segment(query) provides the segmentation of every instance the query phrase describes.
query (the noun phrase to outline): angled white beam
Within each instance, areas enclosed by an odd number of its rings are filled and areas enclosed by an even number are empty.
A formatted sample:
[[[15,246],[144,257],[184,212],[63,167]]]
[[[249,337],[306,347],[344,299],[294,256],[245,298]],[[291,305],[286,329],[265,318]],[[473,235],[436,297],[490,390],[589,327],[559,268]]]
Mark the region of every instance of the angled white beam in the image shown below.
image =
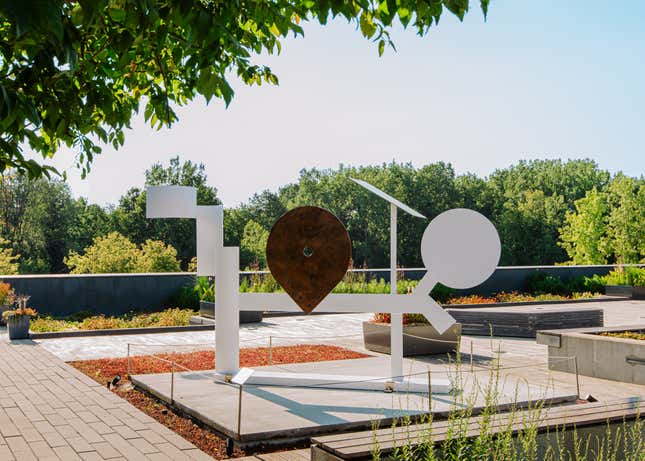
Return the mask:
[[[349,178],[354,182],[364,188],[404,211],[409,214],[416,217],[420,218],[427,219],[425,216],[390,195],[369,183],[359,179]]]

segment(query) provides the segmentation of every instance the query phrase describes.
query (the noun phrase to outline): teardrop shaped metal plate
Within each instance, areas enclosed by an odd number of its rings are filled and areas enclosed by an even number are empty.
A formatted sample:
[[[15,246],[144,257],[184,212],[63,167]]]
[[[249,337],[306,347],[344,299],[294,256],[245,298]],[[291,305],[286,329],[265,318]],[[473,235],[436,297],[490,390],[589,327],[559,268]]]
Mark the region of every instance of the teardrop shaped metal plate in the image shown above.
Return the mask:
[[[303,311],[310,313],[342,279],[347,271],[351,256],[351,243],[346,229],[337,217],[328,211],[319,207],[307,206],[293,209],[283,215],[274,225],[268,238],[266,249],[267,261],[270,271],[276,280]]]

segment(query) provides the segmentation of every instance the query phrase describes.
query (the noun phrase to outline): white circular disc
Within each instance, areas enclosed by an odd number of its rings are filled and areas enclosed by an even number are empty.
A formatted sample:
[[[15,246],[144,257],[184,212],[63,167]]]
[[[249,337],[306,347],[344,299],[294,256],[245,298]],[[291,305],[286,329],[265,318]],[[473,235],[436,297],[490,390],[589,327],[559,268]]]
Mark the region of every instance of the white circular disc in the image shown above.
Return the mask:
[[[452,209],[442,213],[432,220],[424,231],[421,243],[421,253],[424,264],[431,276],[439,282],[447,286],[458,289],[470,288],[480,284],[490,277],[498,264],[501,253],[501,243],[497,232],[493,224],[484,215],[469,209]]]

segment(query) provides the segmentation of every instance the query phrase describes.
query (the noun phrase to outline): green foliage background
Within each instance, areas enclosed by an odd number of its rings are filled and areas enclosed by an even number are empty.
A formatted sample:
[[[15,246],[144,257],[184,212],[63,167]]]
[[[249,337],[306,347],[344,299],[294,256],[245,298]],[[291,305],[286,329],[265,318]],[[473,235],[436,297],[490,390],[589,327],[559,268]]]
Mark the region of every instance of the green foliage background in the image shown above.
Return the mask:
[[[304,169],[296,182],[285,185],[276,191],[261,191],[238,207],[225,209],[225,244],[241,246],[241,267],[262,268],[265,264],[264,248],[269,231],[277,219],[288,210],[301,205],[319,205],[336,214],[348,229],[353,245],[353,266],[358,267],[387,267],[389,263],[389,215],[387,205],[351,181],[350,177],[361,178],[390,193],[431,219],[445,210],[456,207],[467,207],[480,211],[495,223],[502,240],[502,265],[637,263],[645,261],[645,180],[617,174],[612,176],[590,160],[534,160],[521,162],[482,178],[470,174],[456,175],[451,164],[440,162],[416,168],[409,164],[394,163],[363,167],[343,166],[333,170]],[[5,239],[3,254],[23,273],[67,272],[64,258],[72,252],[82,255],[98,238],[116,232],[138,251],[152,245],[156,251],[167,255],[157,265],[137,263],[140,270],[175,270],[174,258],[163,251],[159,241],[176,249],[181,268],[185,270],[196,253],[194,221],[186,219],[146,219],[145,214],[145,189],[142,185],[129,189],[115,206],[103,207],[73,198],[68,185],[57,179],[30,180],[11,171],[0,176],[0,238]],[[204,165],[174,158],[166,166],[156,162],[146,173],[146,184],[173,184],[197,187],[199,204],[218,204],[217,189],[209,184]],[[426,221],[401,213],[399,231],[399,266],[418,267],[422,264],[418,249]],[[134,270],[126,263],[123,269]]]
[[[24,157],[22,148],[27,145],[45,159],[54,155],[62,144],[78,151],[78,163],[84,175],[104,144],[108,144],[117,149],[124,144],[125,130],[142,105],[145,118],[153,127],[169,126],[178,119],[174,109],[202,95],[208,103],[214,98],[230,103],[234,93],[229,81],[232,75],[248,85],[277,84],[279,79],[268,67],[259,63],[261,54],[280,53],[282,40],[290,35],[304,36],[302,22],[310,21],[325,24],[333,18],[341,18],[355,25],[362,36],[375,42],[379,55],[391,43],[388,31],[395,22],[414,29],[420,35],[425,35],[446,10],[462,20],[469,8],[470,0],[369,0],[332,1],[290,0],[252,0],[228,1],[206,0],[0,0],[0,172],[13,168],[32,178],[50,175],[53,170],[42,162]],[[478,0],[485,17],[490,0]]]

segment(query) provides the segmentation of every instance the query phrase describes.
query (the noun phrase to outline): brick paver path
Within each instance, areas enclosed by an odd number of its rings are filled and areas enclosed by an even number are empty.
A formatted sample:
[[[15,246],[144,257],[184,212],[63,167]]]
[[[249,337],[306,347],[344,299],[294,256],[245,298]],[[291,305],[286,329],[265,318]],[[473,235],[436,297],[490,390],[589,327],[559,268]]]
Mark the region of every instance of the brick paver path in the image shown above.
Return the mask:
[[[61,460],[65,461],[114,459],[143,460],[213,460],[184,439],[41,347],[30,341],[16,341],[10,344],[4,336],[0,341],[0,460]]]

